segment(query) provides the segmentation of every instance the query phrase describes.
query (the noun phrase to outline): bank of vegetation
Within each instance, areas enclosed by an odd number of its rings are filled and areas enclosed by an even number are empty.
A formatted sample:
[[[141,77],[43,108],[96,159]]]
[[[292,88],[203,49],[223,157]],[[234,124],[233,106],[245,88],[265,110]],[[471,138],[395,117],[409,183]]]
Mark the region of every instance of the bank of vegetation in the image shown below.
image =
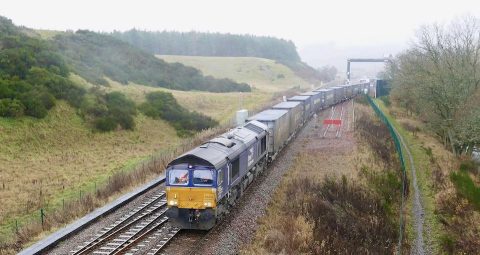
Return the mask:
[[[359,119],[356,125],[356,144],[352,150],[352,143],[348,142],[349,151],[330,149],[331,153],[326,155],[323,150],[310,150],[306,153],[300,153],[276,192],[264,218],[260,220],[260,225],[253,243],[241,252],[248,254],[393,254],[399,249],[400,210],[402,194],[402,173],[393,142],[386,126],[376,118],[369,106],[358,105],[356,113]],[[405,237],[402,241],[402,253],[409,254],[410,245]],[[321,169],[332,169],[342,173],[341,177],[331,173],[324,176]],[[340,171],[339,166],[327,164],[340,164],[337,160],[351,162],[342,166]],[[343,156],[330,155],[336,152]],[[353,158],[344,157],[348,154]],[[318,161],[327,157],[330,159]]]
[[[49,109],[53,107],[58,99],[63,99],[69,102],[73,106],[78,107],[85,92],[86,91],[76,86],[68,79],[69,69],[61,57],[52,46],[44,41],[30,37],[21,32],[10,20],[0,17],[0,117],[20,117],[25,115],[40,118],[45,117]]]
[[[480,210],[479,206],[480,186],[479,166],[472,158],[472,152],[480,145],[480,78],[478,74],[480,70],[480,20],[470,16],[464,16],[444,25],[435,24],[420,28],[414,45],[397,57],[389,67],[389,72],[394,86],[388,101],[391,115],[395,117],[401,130],[407,134],[407,140],[414,154],[415,165],[422,170],[417,174],[423,190],[423,200],[427,207],[431,204],[435,217],[431,219],[440,226],[439,234],[435,236],[438,249],[450,254],[474,254],[480,250]]]

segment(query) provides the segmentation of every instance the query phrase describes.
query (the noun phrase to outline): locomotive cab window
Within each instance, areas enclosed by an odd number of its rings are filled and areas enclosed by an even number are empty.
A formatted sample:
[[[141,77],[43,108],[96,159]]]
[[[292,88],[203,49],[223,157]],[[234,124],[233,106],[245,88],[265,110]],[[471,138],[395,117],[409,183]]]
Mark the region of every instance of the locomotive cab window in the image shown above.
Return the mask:
[[[211,186],[213,183],[213,174],[211,170],[194,170],[193,173],[193,184],[199,186]]]
[[[217,185],[220,186],[221,186],[221,185],[223,182],[223,176],[224,178],[223,173],[224,172],[221,168],[219,171],[218,169],[217,180]]]
[[[169,173],[169,184],[174,185],[188,185],[189,176],[187,175],[189,174],[188,170],[181,170],[175,169],[177,170],[170,170]]]

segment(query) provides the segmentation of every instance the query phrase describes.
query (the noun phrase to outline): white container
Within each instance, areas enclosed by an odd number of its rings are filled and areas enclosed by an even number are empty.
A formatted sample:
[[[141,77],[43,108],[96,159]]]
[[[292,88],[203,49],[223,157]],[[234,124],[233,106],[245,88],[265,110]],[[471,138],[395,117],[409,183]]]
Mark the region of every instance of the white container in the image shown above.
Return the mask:
[[[243,109],[236,112],[236,126],[244,125],[248,117],[248,110],[244,109]]]

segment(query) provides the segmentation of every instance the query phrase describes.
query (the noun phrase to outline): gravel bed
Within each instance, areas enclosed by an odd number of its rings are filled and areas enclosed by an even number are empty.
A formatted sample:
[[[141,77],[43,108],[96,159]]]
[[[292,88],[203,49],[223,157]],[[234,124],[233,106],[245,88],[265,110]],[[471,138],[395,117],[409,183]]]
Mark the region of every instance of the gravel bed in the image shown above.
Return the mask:
[[[118,209],[88,226],[88,227],[80,231],[76,234],[60,243],[49,251],[43,254],[50,254],[61,255],[70,254],[70,251],[77,250],[77,246],[83,246],[84,242],[91,240],[94,236],[98,232],[112,224],[118,219],[127,214],[132,210],[140,205],[155,194],[164,189],[164,185],[163,184],[158,187],[154,188]]]

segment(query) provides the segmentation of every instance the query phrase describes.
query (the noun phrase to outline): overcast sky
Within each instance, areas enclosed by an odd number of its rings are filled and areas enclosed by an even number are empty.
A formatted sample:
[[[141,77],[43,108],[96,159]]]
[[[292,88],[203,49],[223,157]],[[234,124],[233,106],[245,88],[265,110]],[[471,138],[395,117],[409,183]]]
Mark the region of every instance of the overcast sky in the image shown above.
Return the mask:
[[[73,29],[88,29],[98,31],[127,30],[133,28],[152,30],[203,31],[263,35],[269,35],[293,40],[299,48],[316,43],[334,42],[339,45],[369,45],[377,43],[395,43],[404,44],[412,38],[416,28],[422,24],[434,22],[444,22],[461,15],[468,14],[480,16],[480,1],[464,0],[447,1],[437,0],[399,0],[395,1],[383,0],[320,0],[312,1],[296,0],[292,1],[270,0],[266,1],[254,0],[231,1],[225,0],[170,0],[166,1],[156,0],[138,0],[132,1],[110,0],[44,0],[40,1],[10,0],[2,0],[0,6],[0,14],[13,20],[15,24],[35,28],[60,30]]]

